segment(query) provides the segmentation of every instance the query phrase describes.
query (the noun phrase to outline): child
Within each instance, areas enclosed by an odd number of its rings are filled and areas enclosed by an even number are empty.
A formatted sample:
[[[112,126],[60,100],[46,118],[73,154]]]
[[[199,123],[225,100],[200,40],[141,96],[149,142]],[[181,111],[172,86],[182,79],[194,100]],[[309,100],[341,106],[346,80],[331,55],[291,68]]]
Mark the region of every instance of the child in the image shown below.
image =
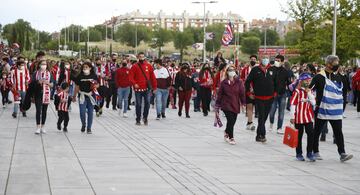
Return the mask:
[[[9,95],[10,88],[12,87],[10,79],[9,80],[8,75],[6,71],[3,71],[0,79],[0,87],[1,91],[2,99],[3,108],[5,108],[7,103],[9,103],[8,95]]]
[[[60,130],[61,130],[61,124],[64,120],[64,126],[63,131],[66,132],[67,132],[67,128],[69,120],[69,116],[68,109],[70,104],[71,98],[69,98],[69,84],[66,82],[65,82],[61,84],[61,91],[57,94],[55,102],[55,106],[56,106],[58,112],[58,116],[57,129]]]
[[[300,75],[299,80],[300,87],[295,89],[293,93],[290,101],[291,107],[291,115],[293,118],[289,121],[293,124],[295,124],[295,128],[298,129],[298,145],[296,149],[296,159],[300,161],[305,161],[305,160],[302,154],[302,137],[305,129],[307,136],[307,153],[306,157],[312,162],[316,160],[312,152],[313,148],[313,141],[314,137],[313,126],[314,116],[313,107],[315,104],[315,98],[311,91],[309,87],[310,82],[312,78],[309,73],[304,73]]]

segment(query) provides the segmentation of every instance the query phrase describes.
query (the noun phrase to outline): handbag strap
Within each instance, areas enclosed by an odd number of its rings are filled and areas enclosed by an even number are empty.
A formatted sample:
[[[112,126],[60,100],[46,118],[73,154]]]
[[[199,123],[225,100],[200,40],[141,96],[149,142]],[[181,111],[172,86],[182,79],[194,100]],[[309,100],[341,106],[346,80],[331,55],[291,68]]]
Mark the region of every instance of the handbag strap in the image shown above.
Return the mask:
[[[149,81],[144,71],[141,66],[141,64],[137,64],[139,67],[142,73],[145,78],[146,82],[150,82]]]

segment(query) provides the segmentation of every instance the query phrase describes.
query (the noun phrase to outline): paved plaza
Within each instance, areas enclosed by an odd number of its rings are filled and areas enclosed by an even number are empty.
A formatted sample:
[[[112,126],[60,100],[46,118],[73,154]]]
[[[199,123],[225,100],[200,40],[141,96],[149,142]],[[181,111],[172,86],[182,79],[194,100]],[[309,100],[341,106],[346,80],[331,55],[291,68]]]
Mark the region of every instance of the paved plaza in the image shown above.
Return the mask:
[[[355,155],[351,161],[340,163],[336,147],[332,142],[332,134],[331,127],[326,142],[320,142],[320,149],[324,160],[313,163],[295,161],[295,150],[282,145],[282,136],[272,132],[267,133],[267,144],[255,143],[255,132],[245,130],[245,114],[239,115],[235,132],[236,145],[232,146],[223,141],[223,128],[213,127],[214,113],[204,118],[201,113],[190,113],[191,119],[177,117],[177,110],[168,110],[166,120],[155,121],[155,110],[151,109],[149,126],[135,126],[133,106],[127,119],[121,118],[116,110],[106,109],[103,116],[94,119],[93,135],[81,134],[78,105],[73,104],[70,116],[69,132],[65,134],[56,129],[57,114],[52,104],[48,111],[47,134],[41,136],[35,135],[35,113],[34,106],[29,110],[27,118],[19,117],[15,119],[11,118],[12,105],[0,110],[0,194],[15,195],[31,194],[36,195],[50,194],[57,195],[85,195],[96,194],[100,195],[117,194],[219,194],[360,194],[360,123],[353,106],[348,106],[347,117],[343,122],[343,128],[347,152]],[[306,138],[304,142],[303,149],[305,150]],[[287,124],[289,114],[285,117]]]

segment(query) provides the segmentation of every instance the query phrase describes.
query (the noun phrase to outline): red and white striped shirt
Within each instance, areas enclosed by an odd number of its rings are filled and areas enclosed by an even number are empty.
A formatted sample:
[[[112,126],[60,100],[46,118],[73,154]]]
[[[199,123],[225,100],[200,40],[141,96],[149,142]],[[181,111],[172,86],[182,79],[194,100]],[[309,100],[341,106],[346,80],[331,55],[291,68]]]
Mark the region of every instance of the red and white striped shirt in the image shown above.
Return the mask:
[[[68,112],[68,100],[69,96],[68,92],[62,91],[58,94],[59,100],[58,111],[61,111]]]
[[[110,72],[108,66],[106,66],[102,64],[103,65],[97,66],[95,67],[96,73],[98,77],[100,87],[101,86],[107,86],[108,88],[108,82],[105,78],[106,76],[110,76]]]
[[[27,83],[31,82],[30,81],[30,78],[29,73],[26,67],[22,70],[18,70],[20,69],[16,68],[11,71],[11,82],[14,86],[15,84],[15,89],[16,91],[20,91],[25,92],[27,89]]]
[[[313,122],[314,117],[313,106],[315,99],[311,92],[311,90],[308,94],[304,89],[300,88],[301,89],[296,89],[293,93],[290,101],[291,107],[292,105],[293,119],[295,120],[295,124],[304,124],[308,123]]]
[[[178,72],[179,71],[178,68],[174,67],[176,66],[172,67],[170,66],[167,68],[170,74],[171,78],[171,85],[174,85],[175,83],[175,79],[176,75]]]

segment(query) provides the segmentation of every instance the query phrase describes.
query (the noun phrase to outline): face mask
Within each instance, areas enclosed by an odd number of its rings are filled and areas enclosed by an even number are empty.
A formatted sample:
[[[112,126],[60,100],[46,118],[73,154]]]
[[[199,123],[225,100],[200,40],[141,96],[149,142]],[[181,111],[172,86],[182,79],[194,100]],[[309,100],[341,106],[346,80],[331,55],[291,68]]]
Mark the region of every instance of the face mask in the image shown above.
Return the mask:
[[[250,61],[250,65],[253,66],[257,63],[254,61]]]
[[[83,71],[84,75],[89,75],[90,73],[90,69],[84,69]]]
[[[19,70],[23,70],[24,68],[24,66],[19,66]]]
[[[65,65],[66,70],[67,69],[70,69],[70,65]]]
[[[4,79],[8,76],[5,75],[3,75],[2,78]]]
[[[200,71],[199,67],[197,70],[196,68],[196,72],[200,72]]]
[[[301,87],[306,88],[310,85],[309,84],[305,82],[302,82],[301,85]]]
[[[335,72],[338,70],[339,66],[339,64],[334,64],[332,67],[332,71]]]
[[[281,67],[281,66],[280,62],[276,61],[274,63],[275,68],[276,67]]]
[[[48,65],[41,65],[40,67],[42,71],[45,71],[47,66]]]
[[[229,77],[233,78],[236,74],[235,71],[230,71],[227,73]]]
[[[262,65],[268,65],[269,64],[269,60],[267,59],[263,59],[262,61]]]
[[[142,63],[144,62],[144,59],[139,59],[139,62]]]
[[[113,62],[116,62],[116,59],[112,59]]]
[[[122,66],[125,66],[123,67],[127,66],[127,63],[122,63]]]

